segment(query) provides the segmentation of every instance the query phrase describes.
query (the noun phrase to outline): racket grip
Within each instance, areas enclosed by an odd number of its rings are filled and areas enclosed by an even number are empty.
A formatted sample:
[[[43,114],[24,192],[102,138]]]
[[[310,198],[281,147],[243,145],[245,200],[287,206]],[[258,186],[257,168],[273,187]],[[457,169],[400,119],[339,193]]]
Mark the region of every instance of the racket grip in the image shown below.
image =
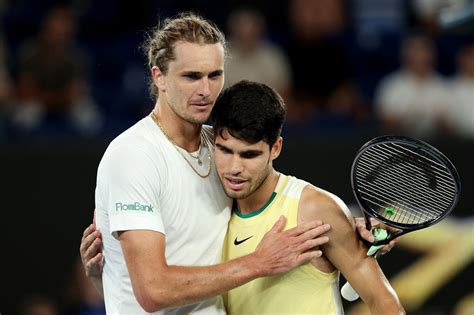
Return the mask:
[[[341,292],[342,297],[346,300],[351,302],[356,300],[360,297],[359,296],[355,290],[352,287],[349,282],[346,282],[342,287],[340,292]]]

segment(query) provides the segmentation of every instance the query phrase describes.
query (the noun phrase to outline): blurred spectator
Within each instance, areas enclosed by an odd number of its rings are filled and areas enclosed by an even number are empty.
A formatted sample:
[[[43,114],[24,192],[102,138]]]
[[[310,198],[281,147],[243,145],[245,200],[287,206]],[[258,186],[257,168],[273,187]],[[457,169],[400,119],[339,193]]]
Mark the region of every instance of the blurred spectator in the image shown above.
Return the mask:
[[[401,49],[401,59],[402,65],[400,69],[384,78],[377,88],[375,106],[384,131],[388,133],[399,133],[421,138],[428,138],[436,135],[439,130],[447,101],[446,88],[446,83],[435,71],[434,65],[435,61],[435,49],[431,40],[423,35],[416,34],[406,38]]]
[[[404,0],[350,0],[351,14],[353,19],[354,31],[356,35],[358,45],[365,50],[383,49],[386,47],[381,47],[384,36],[389,35],[398,35],[405,31],[407,20],[407,14]]]
[[[71,278],[69,282],[70,286],[66,292],[65,300],[66,302],[64,314],[69,315],[105,315],[105,307],[102,295],[97,290],[92,282],[85,274],[80,257],[79,257],[74,264]]]
[[[449,106],[446,112],[446,117],[449,128],[452,132],[460,137],[474,139],[474,42],[463,47],[459,52],[457,62],[458,66],[457,71],[457,75],[451,81],[449,87]]]
[[[39,295],[34,295],[26,298],[20,303],[20,307],[19,314],[22,315],[59,315],[57,307],[53,301],[43,296]]]
[[[291,0],[290,5],[290,22],[292,33],[288,50],[294,77],[294,83],[292,103],[288,107],[288,121],[287,125],[291,128],[298,125],[308,127],[316,128],[320,127],[329,131],[335,131],[350,130],[367,117],[358,88],[355,84],[352,63],[345,51],[345,11],[344,2],[340,0]]]
[[[229,57],[226,63],[225,86],[227,87],[243,79],[264,83],[276,89],[285,100],[288,94],[291,83],[291,76],[289,62],[285,53],[277,46],[265,39],[266,23],[264,18],[258,11],[251,9],[240,9],[233,12],[230,16],[228,22],[228,28],[230,41],[229,52]]]
[[[89,94],[86,70],[86,60],[84,55],[75,45],[75,33],[77,25],[74,13],[70,7],[55,7],[48,12],[44,18],[37,38],[25,44],[21,52],[17,88],[18,103],[14,112],[12,124],[16,132],[25,136],[40,136],[87,135],[95,133],[100,130],[101,122],[100,116],[94,103]]]
[[[294,118],[303,120],[311,118],[322,106],[331,93],[350,76],[350,63],[341,46],[334,37],[341,32],[344,26],[343,7],[341,0],[290,0],[290,26],[292,33],[288,47],[288,51],[294,78],[294,86],[293,90],[294,100],[294,108],[298,108],[297,117],[292,117],[294,113],[289,107],[289,117],[290,121]]]
[[[442,8],[451,5],[455,2],[459,2],[459,0],[416,0],[412,2],[412,4],[414,13],[419,22],[420,26],[422,26],[426,32],[433,34],[437,33],[439,31],[438,24],[438,17]]]

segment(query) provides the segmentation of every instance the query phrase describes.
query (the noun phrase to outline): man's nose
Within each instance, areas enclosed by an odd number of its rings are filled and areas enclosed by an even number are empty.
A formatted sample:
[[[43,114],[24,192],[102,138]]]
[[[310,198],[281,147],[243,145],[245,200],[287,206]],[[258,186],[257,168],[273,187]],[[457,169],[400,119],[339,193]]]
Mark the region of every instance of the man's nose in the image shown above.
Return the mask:
[[[203,77],[205,78],[202,78],[198,92],[201,97],[208,98],[211,94],[210,83],[208,78],[207,77]]]

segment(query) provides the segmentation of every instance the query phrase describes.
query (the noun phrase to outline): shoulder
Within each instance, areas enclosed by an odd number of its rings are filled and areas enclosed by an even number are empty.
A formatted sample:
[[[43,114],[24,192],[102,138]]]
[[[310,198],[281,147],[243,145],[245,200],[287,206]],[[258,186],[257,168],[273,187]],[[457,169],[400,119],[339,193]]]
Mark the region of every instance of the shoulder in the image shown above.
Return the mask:
[[[304,189],[302,193],[298,209],[298,215],[304,220],[313,220],[318,219],[330,224],[339,221],[352,222],[352,216],[346,204],[336,195],[325,190],[312,185],[307,185]]]
[[[117,167],[123,170],[125,169],[130,170],[149,167],[160,161],[158,147],[151,137],[149,127],[145,118],[141,120],[118,136],[111,142],[105,152],[99,165],[99,170],[107,166]]]

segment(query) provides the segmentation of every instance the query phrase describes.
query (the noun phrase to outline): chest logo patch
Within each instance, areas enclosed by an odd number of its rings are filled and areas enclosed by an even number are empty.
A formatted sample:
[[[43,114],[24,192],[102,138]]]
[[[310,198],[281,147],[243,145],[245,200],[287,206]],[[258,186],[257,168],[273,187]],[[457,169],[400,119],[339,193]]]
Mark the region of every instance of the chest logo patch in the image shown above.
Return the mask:
[[[234,241],[234,245],[239,245],[251,238],[253,237],[253,235],[251,236],[241,240],[240,239],[239,241],[237,236]]]

